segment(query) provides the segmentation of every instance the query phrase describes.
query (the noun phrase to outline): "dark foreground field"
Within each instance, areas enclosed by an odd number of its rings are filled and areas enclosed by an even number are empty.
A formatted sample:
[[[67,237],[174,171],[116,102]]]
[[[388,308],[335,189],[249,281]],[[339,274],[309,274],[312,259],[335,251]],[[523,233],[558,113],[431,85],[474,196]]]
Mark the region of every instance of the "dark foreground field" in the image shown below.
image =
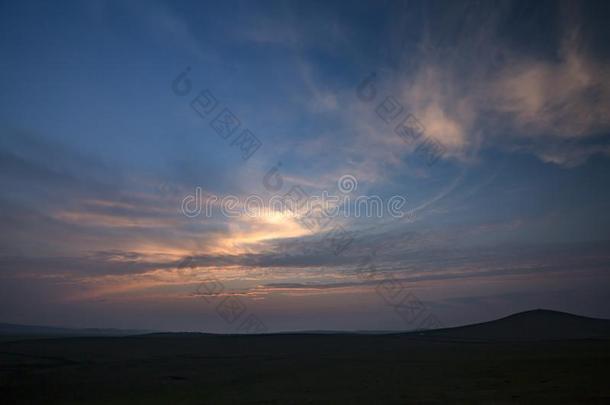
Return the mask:
[[[422,341],[402,336],[279,335],[271,336],[186,336],[168,335],[143,337],[66,338],[1,343],[1,390],[4,403],[292,403],[341,402],[345,403],[480,402],[610,403],[610,341],[589,341],[522,343],[461,343]]]
[[[463,329],[457,329],[459,340],[447,333],[423,335],[307,335],[225,336],[186,334],[164,334],[124,337],[91,337],[12,340],[7,336],[0,344],[0,380],[3,403],[260,403],[559,403],[610,403],[610,339],[587,339],[551,341],[476,341],[466,337]]]

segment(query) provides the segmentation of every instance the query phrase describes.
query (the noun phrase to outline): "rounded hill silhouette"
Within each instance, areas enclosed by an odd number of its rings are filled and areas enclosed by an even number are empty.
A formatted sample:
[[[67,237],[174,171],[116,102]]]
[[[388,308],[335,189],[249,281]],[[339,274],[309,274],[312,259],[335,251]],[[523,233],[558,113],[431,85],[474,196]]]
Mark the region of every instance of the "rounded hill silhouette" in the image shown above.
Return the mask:
[[[482,341],[488,340],[495,341],[528,341],[551,340],[582,339],[610,339],[610,320],[585,317],[557,311],[541,309],[537,309],[518,313],[492,321],[464,326],[419,332],[415,332],[417,335],[432,338],[455,340]]]

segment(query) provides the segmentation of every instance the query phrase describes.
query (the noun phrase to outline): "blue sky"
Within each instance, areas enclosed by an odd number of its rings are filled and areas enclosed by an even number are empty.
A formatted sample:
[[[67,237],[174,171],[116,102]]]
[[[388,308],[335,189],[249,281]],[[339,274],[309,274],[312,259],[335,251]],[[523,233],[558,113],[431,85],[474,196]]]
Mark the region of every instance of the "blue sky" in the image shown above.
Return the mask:
[[[399,286],[399,294],[422,303],[420,318],[433,317],[445,326],[489,319],[517,311],[541,307],[610,318],[608,295],[609,246],[610,92],[608,6],[602,2],[564,3],[495,2],[483,5],[471,2],[174,2],[3,2],[0,8],[0,88],[0,168],[2,232],[0,238],[0,319],[6,322],[97,327],[111,327],[236,332],[250,313],[270,330],[327,329],[414,329],[422,324],[399,315],[382,288],[389,280]],[[349,248],[337,255],[328,239],[328,228],[311,231],[296,217],[284,214],[229,218],[222,216],[188,218],[180,211],[182,201],[200,187],[207,196],[281,196],[297,185],[312,196],[337,190],[337,181],[347,174],[357,180],[356,196],[406,197],[405,219],[337,217],[334,223],[352,239]],[[444,150],[431,165],[416,143],[405,142],[394,130],[409,114],[422,124],[424,136]],[[218,135],[209,123],[227,107],[242,125],[227,141]],[[204,89],[218,101],[216,109],[203,119],[189,105]],[[235,139],[247,128],[262,145],[245,161]],[[278,167],[283,187],[271,191],[262,181],[273,167]],[[229,322],[220,309],[234,299],[245,311]],[[171,85],[188,68],[188,94],[176,95]],[[401,112],[387,123],[379,115],[390,97]],[[210,296],[200,293],[206,279],[222,284],[223,294]],[[373,261],[375,276],[360,278],[357,270]],[[187,268],[179,265],[185,257],[193,257]]]

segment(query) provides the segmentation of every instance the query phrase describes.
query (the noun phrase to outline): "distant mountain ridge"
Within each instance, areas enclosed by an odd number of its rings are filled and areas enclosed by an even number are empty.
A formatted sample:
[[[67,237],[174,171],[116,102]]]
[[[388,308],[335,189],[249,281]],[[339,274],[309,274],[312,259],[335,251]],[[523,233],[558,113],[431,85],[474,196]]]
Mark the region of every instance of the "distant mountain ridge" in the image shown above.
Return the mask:
[[[33,325],[25,325],[5,323],[0,323],[0,335],[30,335],[53,336],[124,336],[151,333],[155,331],[141,330],[127,330],[111,328],[72,328],[45,326]]]
[[[332,335],[336,336],[347,335],[374,336],[389,335],[440,340],[474,342],[497,341],[535,341],[558,340],[591,339],[610,339],[610,320],[586,317],[552,310],[537,309],[514,314],[491,321],[456,327],[431,330],[400,332],[401,331],[350,331],[312,330],[276,332],[267,335]],[[107,328],[84,328],[84,329],[0,323],[0,336],[52,336],[56,337],[99,336],[128,336],[139,335],[162,336],[195,336],[199,335],[222,336],[231,334],[225,334],[190,332],[166,332],[143,330],[130,330]]]
[[[537,309],[518,313],[492,321],[450,328],[406,333],[406,334],[441,339],[472,341],[531,341],[554,340],[587,339],[610,339],[610,320],[586,317],[552,310]]]

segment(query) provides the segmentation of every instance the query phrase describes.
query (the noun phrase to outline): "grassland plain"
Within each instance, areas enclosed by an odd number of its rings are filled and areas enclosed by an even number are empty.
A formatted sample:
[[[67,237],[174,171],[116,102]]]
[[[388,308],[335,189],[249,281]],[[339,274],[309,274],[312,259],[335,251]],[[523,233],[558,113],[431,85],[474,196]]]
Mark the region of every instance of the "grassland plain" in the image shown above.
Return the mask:
[[[31,339],[0,342],[0,385],[4,403],[186,403],[431,403],[610,403],[610,340],[578,340],[526,342],[474,342],[439,340],[429,337],[397,335],[354,335],[286,334],[255,336],[227,336],[192,334],[155,334],[146,336]]]

